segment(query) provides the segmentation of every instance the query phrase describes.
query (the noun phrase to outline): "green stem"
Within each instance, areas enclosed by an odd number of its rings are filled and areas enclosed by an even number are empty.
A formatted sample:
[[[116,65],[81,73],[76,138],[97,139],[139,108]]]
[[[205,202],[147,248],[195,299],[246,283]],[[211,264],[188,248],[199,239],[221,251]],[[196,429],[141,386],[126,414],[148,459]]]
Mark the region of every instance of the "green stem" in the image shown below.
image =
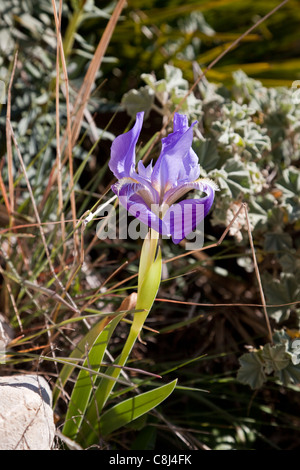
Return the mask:
[[[63,42],[63,46],[65,58],[67,58],[71,51],[72,50],[75,39],[75,35],[79,27],[82,20],[83,14],[83,9],[84,5],[83,3],[82,7],[75,11],[74,12],[68,24],[64,38]]]
[[[114,366],[124,366],[131,352],[134,345],[140,334],[147,317],[151,309],[159,287],[161,278],[161,254],[160,249],[155,260],[157,248],[158,236],[157,232],[152,232],[145,240],[143,246],[140,260],[138,294],[137,299],[136,310],[143,310],[134,315],[133,321],[126,342],[120,355],[115,361],[114,365],[109,367],[106,372],[111,378],[118,379],[122,368]],[[93,416],[97,408],[100,414],[105,405],[117,380],[103,379],[102,380],[95,394],[96,401],[90,407],[87,418],[89,422],[89,415]],[[86,444],[89,445],[95,440],[97,429],[88,435]]]
[[[143,286],[145,286],[145,281],[147,281],[147,275],[153,265],[157,248],[158,236],[157,232],[152,232],[150,237],[145,239],[141,255],[140,268],[143,271],[141,275],[139,271],[139,284],[136,310],[144,310],[144,312],[135,313],[127,340],[119,357],[116,361],[117,366],[124,366],[129,356],[136,341],[140,334],[144,324],[153,304],[158,288],[154,288],[150,297],[146,296],[144,292]],[[106,394],[104,394],[104,399],[103,406],[104,406],[112,389],[116,382],[114,381],[108,381]],[[111,374],[110,375],[117,379],[121,371],[120,368],[112,367]],[[99,409],[103,408],[98,404]]]

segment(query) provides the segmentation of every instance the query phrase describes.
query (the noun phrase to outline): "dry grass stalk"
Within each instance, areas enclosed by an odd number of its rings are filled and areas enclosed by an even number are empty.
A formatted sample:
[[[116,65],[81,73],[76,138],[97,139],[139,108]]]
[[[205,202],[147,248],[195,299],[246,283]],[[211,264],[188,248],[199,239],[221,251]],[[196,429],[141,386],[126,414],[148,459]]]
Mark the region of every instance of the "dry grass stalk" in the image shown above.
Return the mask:
[[[107,48],[112,35],[120,15],[127,0],[119,0],[119,1],[110,19],[98,45],[90,64],[81,87],[78,93],[76,101],[74,105],[74,117],[72,125],[72,146],[75,145],[79,134],[84,114],[84,111],[89,99],[93,85],[95,81],[96,74],[100,67]]]
[[[57,174],[58,196],[58,213],[60,214],[61,222],[62,240],[65,241],[65,219],[63,209],[63,201],[62,178],[62,164],[61,160],[60,137],[60,128],[59,124],[60,120],[59,109],[59,87],[60,79],[59,81],[60,71],[60,64],[59,59],[60,55],[59,53],[61,40],[60,39],[61,16],[62,12],[62,0],[60,0],[59,9],[58,23],[56,31],[57,33],[57,40],[56,63],[56,131],[57,155],[56,159],[57,165]],[[55,8],[55,2],[54,2],[53,8]],[[55,17],[56,20],[56,14]]]
[[[10,128],[10,132],[16,149],[17,154],[21,167],[27,186],[30,197],[37,222],[45,252],[50,269],[53,277],[64,295],[66,295],[69,301],[75,310],[79,313],[79,311],[76,306],[72,298],[68,293],[61,282],[56,273],[53,265],[48,247],[46,241],[45,235],[39,214],[33,193],[30,182],[28,177],[26,168],[15,137],[13,129],[9,121]]]
[[[57,111],[58,113],[59,99],[59,59],[61,59],[62,66],[65,84],[65,91],[67,114],[67,151],[69,163],[69,176],[70,198],[73,222],[74,234],[74,247],[76,255],[78,256],[79,239],[77,231],[75,230],[77,218],[76,213],[76,204],[74,188],[73,169],[72,141],[71,124],[71,116],[69,94],[69,85],[67,69],[64,53],[62,40],[60,32],[60,26],[62,3],[60,0],[60,7],[59,16],[57,15],[57,11],[55,1],[52,0],[56,29],[57,39],[57,52],[56,65],[57,69],[56,86],[56,97]],[[58,151],[59,158],[58,177],[61,178],[61,165],[60,148]],[[57,136],[58,142],[60,137],[59,126],[59,117],[58,115],[57,124]]]
[[[14,199],[14,190],[13,167],[12,141],[10,129],[11,107],[11,91],[17,62],[18,54],[17,50],[14,59],[12,72],[8,87],[7,102],[6,128],[6,139],[7,153],[8,175],[9,192],[10,202],[10,216],[14,211],[15,204]],[[13,223],[13,218],[11,218],[11,226]]]

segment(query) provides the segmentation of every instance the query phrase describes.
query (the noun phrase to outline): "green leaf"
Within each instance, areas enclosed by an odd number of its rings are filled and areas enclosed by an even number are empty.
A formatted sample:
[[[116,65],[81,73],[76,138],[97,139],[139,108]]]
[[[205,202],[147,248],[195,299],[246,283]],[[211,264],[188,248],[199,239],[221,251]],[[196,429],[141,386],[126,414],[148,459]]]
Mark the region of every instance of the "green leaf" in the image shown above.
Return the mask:
[[[142,312],[136,312],[133,321],[127,340],[119,356],[115,361],[113,365],[107,368],[106,375],[111,377],[114,381],[107,378],[102,379],[97,389],[93,395],[94,400],[90,404],[86,417],[86,422],[83,422],[83,435],[86,436],[85,441],[86,445],[91,445],[98,437],[97,433],[101,421],[99,423],[97,419],[97,411],[100,414],[108,399],[117,379],[120,374],[122,365],[125,365],[137,338],[141,331],[145,321],[155,299],[160,284],[162,264],[161,250],[159,249],[156,259],[154,260],[157,243],[157,239],[145,239],[143,246],[140,262],[139,282],[139,286],[136,306],[136,310],[145,310]],[[92,425],[93,431],[91,432],[91,427]]]
[[[100,427],[101,435],[105,437],[121,427],[125,426],[134,420],[148,412],[164,401],[172,392],[176,386],[177,380],[170,383],[126,400],[114,406],[104,413],[101,418]]]
[[[122,103],[126,110],[129,116],[135,119],[137,113],[141,111],[145,111],[145,119],[147,118],[151,109],[152,105],[154,101],[154,92],[149,86],[145,86],[138,89],[138,90],[134,89],[130,90],[124,95],[122,99]]]
[[[267,300],[269,304],[277,305],[283,305],[280,307],[274,307],[268,309],[270,315],[278,322],[288,318],[292,307],[289,305],[284,306],[284,304],[299,300],[300,288],[299,283],[300,277],[300,273],[281,273],[279,279],[275,279],[269,274],[265,273],[263,276],[263,285]]]
[[[202,140],[198,139],[193,143],[193,148],[196,153],[198,157],[200,166],[206,171],[209,171],[217,167],[217,164],[220,158],[217,150],[217,146],[215,142],[211,139]]]
[[[153,263],[155,258],[155,254],[157,246],[157,238],[150,237],[150,233],[149,231],[144,240],[141,252],[139,265],[138,284],[138,292],[140,291],[142,283],[143,283],[146,275]]]
[[[242,383],[248,385],[253,389],[260,388],[266,380],[266,376],[263,369],[263,365],[261,361],[256,352],[249,352],[251,353],[246,353],[241,356],[239,360],[241,366],[238,372],[237,376],[237,380]]]
[[[300,191],[300,172],[298,168],[292,167],[288,167],[290,168],[285,168],[282,173],[282,177],[277,181],[276,186],[277,187],[282,190],[284,194],[288,197],[292,197],[297,196],[299,197]]]
[[[268,252],[276,252],[274,253],[281,252],[290,251],[292,248],[292,240],[291,236],[287,233],[279,232],[274,232],[276,231],[272,232],[269,232],[265,233],[264,250]]]
[[[86,352],[86,348],[90,348],[90,347],[94,342],[97,337],[103,330],[107,324],[108,320],[109,319],[105,318],[95,324],[89,331],[80,341],[69,356],[71,358],[79,358],[83,357]],[[75,367],[74,365],[65,365],[60,372],[60,373],[53,390],[53,405],[54,407],[60,395],[61,390],[73,371]]]
[[[272,345],[268,342],[263,348],[261,355],[262,359],[265,363],[264,366],[266,373],[271,373],[275,371],[279,371],[285,368],[289,365],[290,361],[290,354],[287,352],[285,344],[280,344]]]
[[[284,385],[295,384],[299,384],[300,382],[300,366],[298,365],[289,364],[287,367],[277,372],[277,374],[276,374],[280,380]]]
[[[179,88],[180,88],[184,90],[188,90],[188,84],[187,80],[183,79],[183,75],[182,70],[178,68],[171,65],[165,64],[164,66],[165,78],[167,86],[167,89],[169,92],[174,89]]]
[[[210,177],[214,180],[217,176],[217,181],[220,188],[226,190],[227,194],[236,199],[242,194],[251,192],[251,185],[250,174],[245,164],[241,161],[236,158],[229,158],[220,170],[215,170],[210,173]]]
[[[151,308],[157,294],[161,279],[162,259],[161,251],[159,246],[159,248],[156,260],[155,260],[144,274],[140,282],[136,307],[137,310],[144,309],[149,311]]]
[[[131,451],[136,450],[144,450],[142,451],[152,450],[155,448],[155,444],[157,435],[157,430],[155,426],[154,426],[149,425],[144,427],[144,428],[140,430],[132,444],[130,449]]]
[[[250,385],[254,389],[261,387],[266,380],[268,375],[273,374],[273,378],[278,378],[284,385],[300,383],[300,365],[293,363],[294,351],[292,338],[287,334],[285,330],[275,331],[273,338],[274,344],[267,343],[259,350],[244,354],[239,360],[241,366],[238,372],[237,378],[239,382]]]
[[[84,363],[84,367],[89,367],[91,371],[85,370],[81,370],[76,381],[70,400],[63,430],[63,434],[74,439],[79,432],[81,423],[84,418],[91,395],[96,376],[92,371],[99,371],[104,354],[112,334],[118,324],[125,314],[123,313],[115,317],[100,333],[93,344],[87,358]]]

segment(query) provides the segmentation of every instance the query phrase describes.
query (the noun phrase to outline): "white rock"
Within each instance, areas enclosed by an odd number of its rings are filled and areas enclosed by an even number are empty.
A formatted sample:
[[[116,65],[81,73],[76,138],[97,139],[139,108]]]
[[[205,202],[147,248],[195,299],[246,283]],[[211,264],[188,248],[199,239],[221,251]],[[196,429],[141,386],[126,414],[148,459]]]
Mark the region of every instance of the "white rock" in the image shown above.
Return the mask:
[[[10,326],[6,321],[5,317],[0,313],[0,364],[5,362],[6,352],[6,348],[10,341],[13,339],[14,335],[13,329]]]
[[[13,376],[6,376],[0,377],[0,450],[51,450],[55,434],[55,429],[52,405],[52,395],[50,387],[43,377],[36,375],[17,375]]]

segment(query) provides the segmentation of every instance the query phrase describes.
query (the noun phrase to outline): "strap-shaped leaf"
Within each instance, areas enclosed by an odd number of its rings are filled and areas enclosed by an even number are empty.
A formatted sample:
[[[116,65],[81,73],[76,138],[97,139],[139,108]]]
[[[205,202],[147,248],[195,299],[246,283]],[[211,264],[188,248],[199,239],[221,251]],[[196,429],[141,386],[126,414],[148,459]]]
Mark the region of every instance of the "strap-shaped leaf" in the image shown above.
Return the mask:
[[[164,401],[173,391],[178,380],[175,380],[170,383],[128,399],[112,407],[101,416],[100,423],[100,432],[102,436],[106,436],[110,434],[121,427],[125,426],[134,420],[148,412]]]
[[[92,371],[99,371],[103,357],[109,341],[116,327],[125,314],[121,313],[111,320],[111,321],[100,333],[93,344],[87,358],[84,363],[84,367],[89,368],[91,371],[82,369],[78,375],[71,397],[63,430],[63,434],[74,439],[78,433],[89,402],[96,376]]]
[[[77,358],[81,358],[85,354],[86,348],[90,346],[95,340],[99,334],[105,327],[110,319],[111,318],[105,318],[100,321],[96,323],[80,341],[74,349],[70,355],[70,358],[74,358],[74,363]],[[65,364],[61,370],[53,391],[53,405],[54,407],[60,395],[61,390],[67,381],[73,371],[75,366],[73,365]]]
[[[80,341],[74,349],[70,355],[70,358],[74,358],[74,362],[76,362],[76,359],[81,358],[86,354],[86,350],[90,348],[100,333],[113,318],[118,315],[118,312],[123,312],[124,314],[129,312],[135,310],[136,302],[136,294],[132,293],[122,301],[122,302],[116,313],[104,317],[103,319],[96,323]],[[54,407],[59,397],[61,391],[74,369],[76,367],[73,365],[66,364],[62,369],[56,382],[55,386],[53,390],[53,407]]]
[[[103,378],[93,395],[94,399],[90,404],[87,411],[86,420],[82,422],[82,435],[85,436],[84,445],[91,445],[94,440],[98,438],[100,424],[97,419],[97,411],[101,416],[101,412],[106,403],[113,388],[116,380],[119,376],[121,372],[120,366],[124,366],[141,331],[145,321],[154,301],[160,284],[162,264],[161,250],[159,249],[155,260],[153,263],[153,257],[155,253],[154,248],[154,241],[151,247],[146,243],[146,250],[147,246],[151,251],[144,259],[148,259],[148,264],[144,266],[143,273],[140,283],[136,306],[136,310],[145,310],[142,312],[136,312],[133,321],[127,340],[119,357],[115,360],[115,364],[107,368],[105,374],[111,376],[113,380]]]

